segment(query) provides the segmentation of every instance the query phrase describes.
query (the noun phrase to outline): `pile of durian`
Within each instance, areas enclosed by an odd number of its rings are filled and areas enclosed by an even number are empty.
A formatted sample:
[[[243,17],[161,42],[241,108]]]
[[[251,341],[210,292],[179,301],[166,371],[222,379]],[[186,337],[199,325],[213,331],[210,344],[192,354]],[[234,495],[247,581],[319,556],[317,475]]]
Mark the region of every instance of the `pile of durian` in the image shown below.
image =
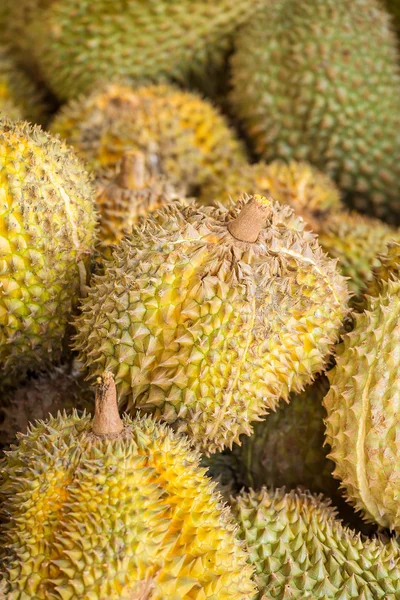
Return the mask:
[[[400,1],[391,0],[0,0],[0,600],[400,600]]]

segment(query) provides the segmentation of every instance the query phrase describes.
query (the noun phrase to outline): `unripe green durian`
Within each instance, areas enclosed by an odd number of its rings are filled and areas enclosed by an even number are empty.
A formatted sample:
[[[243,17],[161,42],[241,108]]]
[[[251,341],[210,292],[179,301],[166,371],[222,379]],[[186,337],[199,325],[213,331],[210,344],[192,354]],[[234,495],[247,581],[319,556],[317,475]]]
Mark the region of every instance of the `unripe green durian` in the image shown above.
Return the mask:
[[[287,493],[281,489],[274,492],[264,488],[258,492],[242,493],[233,504],[233,512],[240,526],[241,537],[246,542],[251,562],[256,568],[256,580],[260,591],[258,599],[290,600],[398,600],[400,596],[400,547],[393,539],[385,543],[379,539],[368,539],[343,526],[336,516],[335,510],[330,507],[330,501],[300,490]]]
[[[240,119],[259,156],[265,159],[306,160],[332,177],[346,194],[346,199],[355,207],[397,223],[400,223],[400,163],[397,158],[400,152],[400,69],[395,37],[391,30],[388,16],[378,0],[278,0],[265,3],[265,7],[246,23],[236,38],[236,50],[232,59],[233,91],[231,95],[231,107]]]
[[[114,373],[122,404],[132,410],[148,411],[184,432],[208,454],[233,444],[241,433],[251,434],[250,423],[275,406],[292,391],[300,391],[324,366],[347,311],[347,290],[344,280],[336,271],[336,263],[324,255],[312,233],[305,231],[303,221],[295,217],[291,209],[259,196],[240,200],[230,211],[224,208],[185,206],[175,203],[154,213],[118,245],[102,276],[95,277],[87,299],[81,305],[82,312],[76,321],[76,349],[94,377],[106,369]]]
[[[146,158],[142,152],[134,150],[124,154],[120,162],[116,168],[110,168],[98,173],[97,184],[96,204],[99,211],[99,240],[102,253],[109,256],[110,247],[120,241],[142,217],[146,217],[156,210],[177,200],[184,201],[184,195],[179,193],[165,177],[152,173],[146,166]]]
[[[0,375],[23,377],[28,370],[36,371],[43,369],[60,358],[65,331],[86,280],[85,263],[94,246],[96,219],[93,190],[87,175],[80,162],[66,145],[41,130],[26,123],[0,120]]]
[[[187,84],[194,78],[200,82],[209,78],[208,66],[215,72],[224,67],[226,55],[230,48],[232,35],[239,26],[262,4],[261,0],[220,0],[216,3],[209,0],[135,0],[97,0],[95,4],[89,0],[37,0],[33,2],[36,10],[32,10],[25,15],[26,5],[32,4],[32,0],[23,0],[13,11],[15,44],[33,56],[46,81],[59,98],[65,100],[86,92],[96,83],[113,80],[117,77],[151,81],[172,80]],[[18,33],[28,37],[29,45],[22,36],[18,37]]]
[[[182,91],[172,85],[143,86],[136,89],[126,85],[108,84],[66,105],[55,118],[51,127],[52,133],[57,133],[76,149],[79,155],[95,170],[101,167],[112,167],[120,161],[125,152],[133,149],[144,151],[151,169],[155,166],[175,185],[193,187],[202,185],[210,179],[218,176],[244,160],[245,154],[243,145],[229,128],[226,120],[210,103],[194,93]]]
[[[133,419],[125,415],[122,421],[118,415],[115,387],[109,373],[99,383],[94,417],[62,414],[32,426],[6,454],[1,466],[0,498],[6,519],[0,530],[2,547],[6,551],[3,563],[7,588],[7,600],[133,600],[160,600],[168,598],[179,600],[251,600],[255,592],[251,567],[247,563],[247,556],[236,535],[236,528],[229,511],[215,492],[215,485],[205,475],[205,469],[199,468],[199,456],[190,449],[186,440],[148,417]]]
[[[340,480],[349,501],[367,520],[400,533],[400,439],[398,434],[400,427],[400,371],[398,353],[400,342],[400,281],[394,280],[384,284],[378,297],[369,297],[366,311],[362,314],[355,315],[354,330],[344,336],[342,344],[339,348],[336,367],[328,374],[331,387],[324,401],[328,416],[326,422],[326,438],[331,448],[329,456],[336,465],[334,476]]]
[[[76,409],[90,411],[93,405],[93,392],[85,381],[83,375],[67,364],[53,367],[49,372],[29,377],[21,386],[2,392],[0,410],[0,440],[2,445],[13,443],[17,433],[26,433],[30,423],[48,418],[49,414],[55,416],[59,411]]]
[[[241,436],[241,447],[235,447],[234,451],[237,461],[238,479],[248,487],[258,489],[264,486],[285,487],[292,489],[301,486],[314,492],[321,492],[330,497],[337,495],[337,483],[331,475],[334,468],[333,462],[327,459],[328,449],[323,447],[325,430],[324,421],[326,414],[322,401],[330,386],[326,377],[322,376],[300,393],[291,395],[289,405],[278,406],[277,411],[267,416],[265,420],[255,424],[253,434],[249,437]]]

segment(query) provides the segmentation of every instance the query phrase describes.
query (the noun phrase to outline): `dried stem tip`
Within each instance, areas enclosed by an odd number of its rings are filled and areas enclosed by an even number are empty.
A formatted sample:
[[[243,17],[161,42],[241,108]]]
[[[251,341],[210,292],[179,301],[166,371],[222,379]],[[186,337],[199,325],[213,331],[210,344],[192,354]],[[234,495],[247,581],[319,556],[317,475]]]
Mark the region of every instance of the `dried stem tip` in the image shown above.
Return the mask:
[[[133,190],[137,189],[141,189],[145,187],[146,177],[146,162],[144,153],[137,150],[132,150],[125,153],[124,154],[121,160],[120,172],[117,179],[119,185],[124,188]]]
[[[240,241],[252,243],[256,242],[261,231],[265,226],[271,213],[272,198],[263,197],[259,195],[254,195],[242,209],[238,216],[228,224],[228,230],[233,237]]]
[[[96,391],[95,404],[95,415],[93,420],[92,429],[93,433],[98,436],[111,438],[116,437],[122,432],[124,428],[123,423],[119,415],[116,390],[114,379],[112,374],[108,372],[98,379],[98,386]]]

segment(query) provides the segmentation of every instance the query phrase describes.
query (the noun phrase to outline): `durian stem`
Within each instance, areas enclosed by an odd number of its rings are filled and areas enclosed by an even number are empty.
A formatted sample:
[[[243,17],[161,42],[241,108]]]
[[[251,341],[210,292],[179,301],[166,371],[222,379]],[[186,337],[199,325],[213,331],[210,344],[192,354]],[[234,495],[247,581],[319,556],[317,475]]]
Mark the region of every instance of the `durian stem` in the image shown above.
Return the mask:
[[[146,162],[144,153],[137,150],[132,150],[124,153],[121,162],[120,172],[118,178],[118,184],[122,187],[128,189],[141,189],[145,186],[146,172]]]
[[[238,216],[233,220],[228,223],[228,230],[235,239],[245,242],[252,243],[256,242],[261,231],[265,226],[271,213],[272,198],[255,195],[249,201],[242,209]]]
[[[119,415],[117,399],[116,388],[113,375],[109,372],[103,374],[98,380],[98,386],[96,391],[95,404],[95,415],[93,420],[92,429],[94,434],[101,437],[112,438],[117,437],[124,429],[123,423]]]

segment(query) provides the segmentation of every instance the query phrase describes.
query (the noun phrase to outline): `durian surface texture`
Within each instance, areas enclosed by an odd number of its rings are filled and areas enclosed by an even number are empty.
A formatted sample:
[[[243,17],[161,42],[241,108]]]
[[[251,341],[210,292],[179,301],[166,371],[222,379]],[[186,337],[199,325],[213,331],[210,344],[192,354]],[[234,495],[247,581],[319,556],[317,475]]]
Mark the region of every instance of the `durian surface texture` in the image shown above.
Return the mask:
[[[306,160],[330,175],[337,183],[352,206],[396,223],[400,223],[400,165],[397,159],[400,149],[400,71],[396,40],[384,7],[376,0],[279,0],[268,4],[245,24],[236,38],[236,50],[231,61],[233,86],[231,105],[234,112],[242,121],[245,130],[259,156],[265,159]]]
[[[287,207],[258,196],[241,200],[231,209],[175,204],[155,212],[121,241],[103,275],[95,277],[75,324],[77,333],[75,345],[93,378],[106,369],[114,373],[121,403],[130,410],[148,411],[186,433],[208,454],[233,444],[241,433],[251,434],[251,423],[294,391],[300,391],[323,368],[347,311],[347,286],[337,271],[335,262],[324,255],[312,233],[304,230],[304,223]],[[231,234],[231,228],[248,222],[250,212],[260,232],[254,241],[241,241]]]
[[[157,85],[134,87],[120,83],[103,85],[88,94],[73,100],[62,108],[53,121],[51,128],[52,132],[60,134],[93,169],[116,166],[125,152],[133,149],[142,151],[146,154],[150,169],[156,167],[176,185],[201,186],[211,178],[220,176],[245,159],[244,146],[229,127],[227,121],[213,105],[196,93],[182,90],[172,85]]]
[[[334,476],[339,479],[349,501],[364,517],[368,522],[375,522],[381,526],[400,533],[400,441],[399,437],[400,419],[399,362],[400,332],[400,284],[397,279],[383,284],[378,297],[369,297],[366,310],[361,314],[355,315],[354,331],[345,335],[338,349],[336,367],[328,373],[331,387],[323,402],[328,414],[326,422],[326,439],[331,448],[329,456],[335,463]]]
[[[171,80],[188,84],[192,78],[200,83],[209,77],[208,66],[212,67],[211,73],[224,66],[225,57],[230,48],[232,33],[262,4],[261,0],[237,0],[233,3],[228,0],[213,2],[209,0],[116,0],[99,0],[94,4],[89,0],[46,0],[42,9],[31,15],[27,36],[36,42],[31,49],[41,72],[53,91],[63,100],[71,98],[87,91],[93,84],[121,77],[137,80]],[[15,10],[24,24],[23,6]]]
[[[273,491],[264,488],[258,492],[242,493],[233,503],[233,512],[240,526],[241,538],[245,540],[250,556],[250,562],[256,567],[256,580],[260,591],[258,599],[291,600],[300,600],[304,598],[313,600],[397,600],[400,596],[400,548],[394,540],[384,543],[378,539],[366,539],[341,524],[327,500],[299,490],[286,493],[284,489]]]
[[[60,358],[65,330],[86,280],[86,262],[94,246],[96,222],[93,190],[88,176],[81,163],[66,145],[43,131],[26,123],[0,120],[0,377],[17,375],[22,378],[28,370],[40,370]]]
[[[199,456],[192,451],[184,438],[176,436],[167,426],[158,424],[150,417],[134,419],[124,416],[122,432],[109,436],[94,433],[94,422],[86,415],[79,417],[76,412],[69,415],[64,413],[33,425],[6,454],[2,464],[0,492],[7,518],[1,529],[8,600],[130,600],[134,598],[190,600],[251,600],[255,592],[251,566],[247,564],[247,556],[236,535],[237,529],[229,512],[199,462]]]

